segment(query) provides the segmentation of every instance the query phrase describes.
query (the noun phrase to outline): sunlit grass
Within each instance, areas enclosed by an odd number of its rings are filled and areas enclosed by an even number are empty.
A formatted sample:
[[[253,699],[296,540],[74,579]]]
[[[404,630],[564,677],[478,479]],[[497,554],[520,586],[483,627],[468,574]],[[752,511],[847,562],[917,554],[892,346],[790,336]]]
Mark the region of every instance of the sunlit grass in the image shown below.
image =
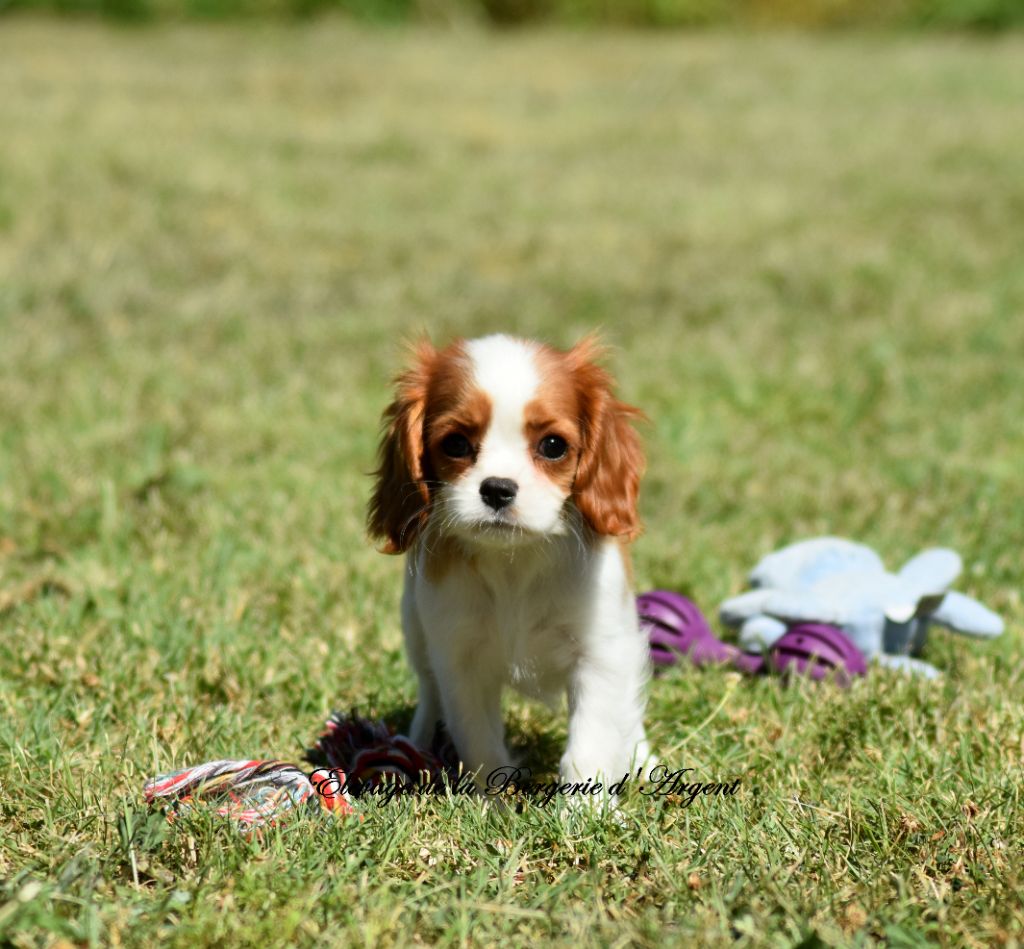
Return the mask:
[[[825,943],[983,944],[1024,938],[1020,902],[1021,632],[1024,312],[1024,42],[904,38],[528,33],[499,37],[418,32],[354,32],[340,27],[117,30],[5,20],[0,28],[0,788],[0,939],[134,944],[499,942],[792,943],[816,933]],[[592,818],[565,825],[553,810],[495,813],[463,800],[401,801],[334,825],[305,820],[250,843],[204,817],[169,829],[141,807],[141,780],[163,769],[223,756],[300,757],[328,709],[353,707],[403,723],[415,697],[398,630],[399,561],[375,554],[361,530],[378,420],[404,336],[425,328],[437,339],[503,329],[567,344],[597,325],[611,338],[622,395],[647,411],[646,534],[634,548],[639,585],[683,589],[711,613],[764,551],[825,531],[873,543],[894,566],[928,544],[955,546],[968,564],[959,586],[1002,613],[1009,632],[991,645],[936,634],[925,657],[948,673],[938,685],[877,673],[846,692],[678,670],[654,682],[648,719],[655,744],[709,779],[742,777],[739,795],[705,802],[629,799],[624,826]],[[554,765],[565,722],[541,709],[510,702],[509,728],[540,769]]]

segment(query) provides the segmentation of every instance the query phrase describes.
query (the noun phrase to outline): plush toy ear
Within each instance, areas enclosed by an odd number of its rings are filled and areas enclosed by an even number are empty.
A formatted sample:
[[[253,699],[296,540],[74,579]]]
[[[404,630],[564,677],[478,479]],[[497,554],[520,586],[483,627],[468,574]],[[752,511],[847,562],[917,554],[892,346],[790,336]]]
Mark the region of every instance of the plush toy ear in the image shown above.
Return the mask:
[[[367,528],[371,537],[384,541],[382,552],[393,554],[406,551],[426,521],[429,513],[430,493],[423,467],[424,445],[423,436],[427,395],[431,370],[437,352],[428,342],[422,341],[415,346],[412,366],[397,378],[395,398],[383,414],[378,467],[374,473],[375,483],[367,514]]]
[[[570,371],[575,381],[583,430],[583,445],[571,494],[576,506],[594,530],[601,534],[632,539],[642,531],[637,506],[640,481],[645,462],[639,438],[632,423],[645,417],[640,410],[619,401],[614,397],[611,376],[595,362],[604,352],[594,336],[590,336],[578,343],[567,355]]]
[[[953,631],[972,636],[986,638],[996,637],[1004,631],[1004,625],[1002,619],[975,599],[951,590],[946,594],[940,607],[928,619],[948,628]]]
[[[962,560],[954,551],[943,548],[934,548],[922,552],[906,563],[899,571],[898,577],[921,595],[944,593],[953,583],[962,570]]]

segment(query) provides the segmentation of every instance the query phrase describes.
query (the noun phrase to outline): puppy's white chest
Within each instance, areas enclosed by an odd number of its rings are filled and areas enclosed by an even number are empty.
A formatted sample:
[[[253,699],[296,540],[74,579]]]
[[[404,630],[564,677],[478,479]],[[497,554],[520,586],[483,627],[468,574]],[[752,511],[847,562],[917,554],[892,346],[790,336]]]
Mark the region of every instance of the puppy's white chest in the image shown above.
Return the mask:
[[[549,600],[544,604],[532,603],[513,624],[500,624],[497,629],[505,672],[505,679],[508,684],[531,696],[551,703],[558,700],[579,653],[576,629],[563,616],[558,603]]]
[[[469,673],[491,681],[505,683],[530,696],[552,703],[560,698],[579,653],[579,622],[575,622],[586,581],[589,558],[580,557],[578,550],[566,550],[557,542],[541,552],[518,551],[511,557],[503,553],[473,557],[459,564],[438,583],[419,583],[418,598],[430,639],[442,635],[460,656],[458,663]]]
[[[481,625],[491,631],[489,649],[501,667],[506,683],[529,695],[548,701],[557,700],[578,652],[575,628],[569,619],[573,611],[569,605],[574,598],[578,579],[568,570],[537,569],[531,564],[516,565],[513,561],[501,574],[481,574],[480,581],[486,591],[484,615],[480,617]]]

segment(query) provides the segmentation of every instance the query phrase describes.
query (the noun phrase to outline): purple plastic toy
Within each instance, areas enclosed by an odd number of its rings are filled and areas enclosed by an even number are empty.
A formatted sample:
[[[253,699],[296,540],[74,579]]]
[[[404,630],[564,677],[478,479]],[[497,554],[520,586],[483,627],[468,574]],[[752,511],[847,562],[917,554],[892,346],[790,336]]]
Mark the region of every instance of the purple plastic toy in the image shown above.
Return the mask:
[[[651,646],[651,657],[657,668],[675,664],[680,655],[685,655],[697,666],[728,663],[749,674],[756,674],[762,671],[765,662],[761,656],[742,653],[737,647],[724,643],[715,637],[707,621],[697,606],[686,597],[673,591],[655,590],[637,597],[637,605],[642,625],[647,630]]]
[[[824,624],[808,623],[793,626],[779,638],[769,652],[769,658],[776,671],[784,675],[807,675],[816,680],[820,680],[831,674],[835,674],[835,681],[844,686],[849,685],[853,677],[867,674],[867,664],[862,654],[845,634],[836,627]]]
[[[674,591],[656,590],[637,597],[637,605],[642,627],[648,632],[652,659],[657,671],[677,662],[680,655],[687,656],[694,665],[728,664],[744,673],[754,675],[770,671],[787,676],[798,673],[820,681],[832,673],[839,684],[848,686],[853,676],[866,674],[866,663],[861,653],[839,629],[822,624],[802,624],[787,631],[765,655],[749,654],[716,638],[703,614],[691,600]]]

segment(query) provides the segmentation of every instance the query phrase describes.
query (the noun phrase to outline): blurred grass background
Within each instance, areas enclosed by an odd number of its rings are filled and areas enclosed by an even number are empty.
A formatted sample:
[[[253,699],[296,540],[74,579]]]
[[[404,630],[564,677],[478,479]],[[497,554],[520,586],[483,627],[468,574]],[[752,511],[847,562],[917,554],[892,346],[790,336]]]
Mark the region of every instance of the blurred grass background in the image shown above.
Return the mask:
[[[0,944],[254,945],[507,944],[1019,946],[1023,939],[1021,836],[1024,408],[1024,37],[887,33],[367,30],[338,22],[179,24],[134,29],[15,16],[0,26]],[[687,811],[676,801],[630,799],[623,825],[596,819],[579,828],[544,810],[495,814],[463,801],[405,801],[332,825],[305,818],[259,842],[200,818],[169,828],[139,803],[146,775],[219,756],[297,757],[332,706],[407,721],[415,694],[398,627],[401,562],[375,553],[362,532],[378,423],[404,336],[425,327],[437,340],[504,329],[565,344],[603,325],[623,397],[646,410],[650,468],[640,500],[648,531],[634,547],[638,585],[682,589],[711,613],[765,551],[825,531],[872,543],[893,566],[931,543],[956,547],[967,565],[958,585],[1004,615],[1008,633],[986,644],[935,632],[924,658],[946,671],[938,684],[878,672],[844,692],[677,669],[652,684],[648,727],[664,761],[744,782],[740,796]],[[524,702],[508,702],[511,737],[539,770],[555,764],[565,718]]]
[[[23,10],[47,11],[63,14],[100,16],[117,20],[258,18],[291,19],[331,12],[359,20],[380,23],[410,21],[452,23],[487,23],[506,25],[542,22],[653,27],[761,26],[770,25],[808,28],[883,27],[997,31],[1024,24],[1024,0],[0,0],[0,12]]]

